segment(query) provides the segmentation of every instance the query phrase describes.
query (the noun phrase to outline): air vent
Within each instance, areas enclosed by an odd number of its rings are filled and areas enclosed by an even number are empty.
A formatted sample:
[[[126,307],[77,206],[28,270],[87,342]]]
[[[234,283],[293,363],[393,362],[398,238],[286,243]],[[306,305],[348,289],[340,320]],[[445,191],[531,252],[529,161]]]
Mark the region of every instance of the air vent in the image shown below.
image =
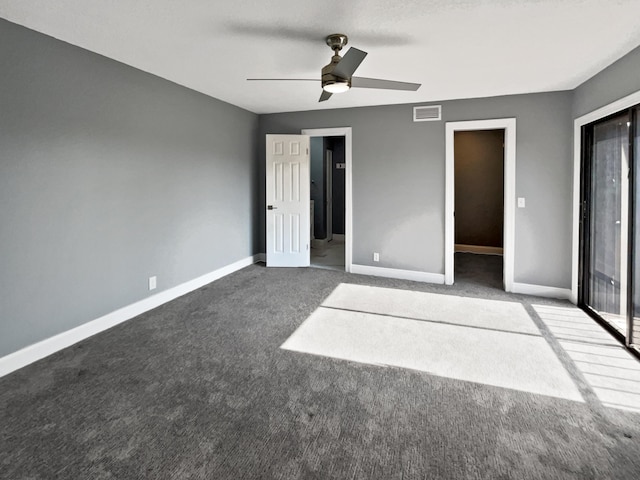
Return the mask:
[[[413,108],[413,122],[432,121],[441,121],[441,105],[434,105],[432,106],[418,106]]]

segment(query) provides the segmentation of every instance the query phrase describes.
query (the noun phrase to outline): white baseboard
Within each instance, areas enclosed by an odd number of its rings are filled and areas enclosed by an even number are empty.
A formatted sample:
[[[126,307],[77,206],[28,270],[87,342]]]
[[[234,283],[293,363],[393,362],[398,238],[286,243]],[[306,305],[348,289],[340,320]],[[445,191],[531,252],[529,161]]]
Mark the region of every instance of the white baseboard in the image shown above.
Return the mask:
[[[259,261],[260,253],[238,261],[209,273],[124,307],[74,328],[21,349],[15,352],[0,358],[0,378],[16,370],[114,326],[124,322],[161,305]]]
[[[516,293],[561,299],[571,300],[572,296],[572,292],[571,289],[566,289],[555,287],[537,285],[513,282],[512,293]]]
[[[501,247],[482,246],[461,244],[455,244],[455,252],[463,252],[480,254],[497,255],[503,255],[503,248]]]
[[[439,274],[407,270],[379,267],[368,266],[353,264],[350,270],[351,273],[407,280],[430,283],[444,284],[444,274]]]

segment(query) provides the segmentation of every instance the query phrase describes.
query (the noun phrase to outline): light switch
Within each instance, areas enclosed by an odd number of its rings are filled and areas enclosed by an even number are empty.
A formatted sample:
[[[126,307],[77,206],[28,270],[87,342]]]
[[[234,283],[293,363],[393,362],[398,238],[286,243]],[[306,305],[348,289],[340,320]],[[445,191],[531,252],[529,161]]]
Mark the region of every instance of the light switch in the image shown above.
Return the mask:
[[[518,197],[517,202],[518,209],[519,208],[525,208],[525,198],[523,197]]]

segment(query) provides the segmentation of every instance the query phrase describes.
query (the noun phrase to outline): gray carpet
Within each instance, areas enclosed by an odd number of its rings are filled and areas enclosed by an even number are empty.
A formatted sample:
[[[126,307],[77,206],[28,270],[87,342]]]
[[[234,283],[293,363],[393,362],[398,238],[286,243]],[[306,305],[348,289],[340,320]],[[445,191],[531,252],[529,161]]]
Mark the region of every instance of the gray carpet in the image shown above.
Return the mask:
[[[472,288],[479,286],[492,290],[503,290],[503,257],[499,255],[482,255],[470,253],[459,252],[455,254],[454,269],[454,275],[456,287],[461,288]]]
[[[567,307],[568,303],[503,293],[496,285],[495,267],[457,256],[459,275],[457,285],[449,287],[361,276],[320,269],[269,269],[256,264],[0,379],[0,478],[5,479],[143,479],[476,479],[635,479],[640,477],[640,414],[604,407],[532,308],[532,303]],[[410,370],[364,364],[289,351],[279,348],[306,318],[341,282],[521,302],[575,381],[586,402],[577,402],[448,378]],[[482,270],[495,272],[483,277]],[[465,349],[463,337],[458,348]]]

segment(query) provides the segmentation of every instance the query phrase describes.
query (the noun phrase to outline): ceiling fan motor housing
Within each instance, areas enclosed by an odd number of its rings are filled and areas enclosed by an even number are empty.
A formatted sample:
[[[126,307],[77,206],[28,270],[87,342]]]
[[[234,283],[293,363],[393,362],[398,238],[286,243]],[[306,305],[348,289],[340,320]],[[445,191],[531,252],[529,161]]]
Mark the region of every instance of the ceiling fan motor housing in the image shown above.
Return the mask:
[[[328,85],[339,84],[348,84],[349,88],[351,87],[351,79],[343,78],[333,75],[333,71],[335,67],[339,62],[342,58],[337,54],[332,57],[331,63],[322,68],[321,74],[322,86],[323,88]]]

